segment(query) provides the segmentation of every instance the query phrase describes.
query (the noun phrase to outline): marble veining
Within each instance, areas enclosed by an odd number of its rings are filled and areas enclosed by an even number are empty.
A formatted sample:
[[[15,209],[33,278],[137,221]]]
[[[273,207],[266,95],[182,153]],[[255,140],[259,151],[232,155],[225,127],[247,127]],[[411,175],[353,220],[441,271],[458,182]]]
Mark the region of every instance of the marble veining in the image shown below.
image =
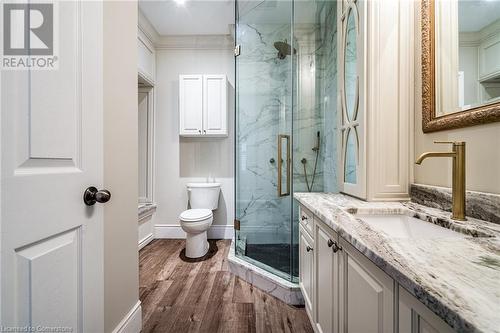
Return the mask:
[[[254,17],[251,7],[241,10],[236,39],[242,48],[236,67],[238,86],[236,117],[236,216],[241,222],[240,236],[250,244],[291,243],[291,235],[298,235],[298,224],[290,223],[296,219],[298,209],[291,196],[277,197],[278,182],[286,183],[285,175],[278,181],[278,135],[283,134],[290,135],[292,164],[290,185],[292,191],[307,191],[304,166],[311,183],[316,163],[313,191],[336,191],[337,139],[336,133],[337,105],[337,49],[336,2],[303,2],[296,5],[314,9],[311,23],[293,23],[289,19],[263,23]],[[292,44],[297,53],[279,60],[274,44],[279,41]],[[317,132],[320,132],[320,148],[316,160]]]
[[[466,215],[472,217],[482,220],[498,224],[500,224],[500,195],[498,194],[487,193],[471,191],[466,191]],[[440,209],[447,211],[451,211],[452,203],[451,190],[450,188],[426,185],[418,184],[412,184],[410,190],[411,200],[416,203]]]
[[[500,332],[500,225],[470,218],[465,222],[452,221],[449,217],[449,213],[415,203],[379,202],[366,202],[342,194],[316,193],[295,193],[294,197],[302,204],[384,271],[458,332]],[[464,238],[446,238],[414,239],[392,238],[380,231],[375,230],[354,214],[406,214],[464,233]]]

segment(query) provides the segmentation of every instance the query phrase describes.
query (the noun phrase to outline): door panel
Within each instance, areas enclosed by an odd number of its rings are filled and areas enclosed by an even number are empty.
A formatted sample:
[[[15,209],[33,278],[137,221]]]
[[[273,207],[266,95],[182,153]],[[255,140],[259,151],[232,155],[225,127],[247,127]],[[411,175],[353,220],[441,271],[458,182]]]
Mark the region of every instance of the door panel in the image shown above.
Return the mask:
[[[399,320],[398,320],[400,333],[451,333],[455,331],[454,330],[422,303],[403,288],[399,286]]]
[[[76,229],[52,237],[16,250],[17,267],[18,319],[18,324],[24,326],[51,326],[55,323],[65,327],[78,327],[78,320],[82,317],[81,313],[82,309],[78,291],[81,287],[80,269],[81,263],[81,253],[79,249],[81,242],[81,229]]]
[[[200,135],[203,125],[202,121],[203,97],[203,82],[202,75],[181,75],[179,79],[180,83],[180,98],[179,102],[180,112],[180,134],[187,135]]]
[[[306,308],[310,313],[312,317],[313,287],[313,264],[314,260],[313,251],[313,244],[306,235],[306,232],[302,226],[300,226],[299,251],[299,282],[305,301]]]
[[[393,332],[394,286],[393,280],[349,244],[341,238],[341,245],[343,254],[341,268],[342,276],[342,280],[340,288],[342,291],[340,310],[341,309],[343,321],[342,326],[344,332],[350,332],[355,333],[362,332],[371,333],[369,332],[386,333]]]
[[[324,333],[336,332],[335,327],[336,317],[334,314],[337,309],[335,306],[336,288],[335,288],[337,281],[335,275],[337,272],[336,268],[337,263],[336,256],[329,245],[329,241],[333,238],[319,227],[316,227],[316,234],[315,238],[316,242],[316,261],[315,265],[316,269],[316,311],[316,319],[318,331]]]
[[[81,27],[77,22],[81,12],[81,7],[77,3],[73,4],[59,3],[59,10],[65,14],[59,16],[61,29],[59,29],[60,39],[59,57],[60,61],[58,70],[48,71],[31,71],[29,98],[30,102],[29,117],[30,121],[20,126],[29,126],[30,141],[29,148],[30,153],[29,159],[59,159],[62,163],[73,160],[75,163],[80,151],[79,142],[81,142],[81,127],[82,87],[81,83],[82,63],[79,57],[80,53],[79,44],[81,40]]]
[[[65,1],[59,2],[55,20],[59,25],[59,55],[59,70],[50,71],[2,71],[1,76],[1,175],[1,258],[2,268],[0,316],[2,324],[8,326],[70,326],[74,332],[99,332],[103,330],[103,309],[102,206],[87,207],[83,202],[83,192],[89,186],[102,186],[102,64],[102,4],[98,2]]]
[[[220,135],[227,134],[227,114],[226,110],[227,98],[226,89],[227,91],[226,78],[224,75],[205,75],[204,78],[204,120],[203,128],[204,126],[204,134]]]

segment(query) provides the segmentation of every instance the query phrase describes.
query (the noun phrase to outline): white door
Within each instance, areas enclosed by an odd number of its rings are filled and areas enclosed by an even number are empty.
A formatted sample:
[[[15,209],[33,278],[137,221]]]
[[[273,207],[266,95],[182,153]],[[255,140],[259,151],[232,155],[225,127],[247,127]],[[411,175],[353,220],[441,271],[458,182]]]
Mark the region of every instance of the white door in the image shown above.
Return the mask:
[[[203,99],[204,103],[203,112],[203,134],[217,136],[227,136],[227,80],[225,75],[204,75],[203,78]]]
[[[203,124],[202,114],[203,114],[203,75],[179,75],[179,97],[180,119],[180,135],[190,136],[202,134]]]
[[[98,2],[61,1],[55,14],[59,27],[59,69],[46,71],[2,71],[1,77],[1,317],[2,326],[38,326],[57,327],[74,332],[103,332],[103,204],[88,206],[83,203],[83,191],[90,186],[100,187],[103,183],[101,70],[102,40],[102,4]]]

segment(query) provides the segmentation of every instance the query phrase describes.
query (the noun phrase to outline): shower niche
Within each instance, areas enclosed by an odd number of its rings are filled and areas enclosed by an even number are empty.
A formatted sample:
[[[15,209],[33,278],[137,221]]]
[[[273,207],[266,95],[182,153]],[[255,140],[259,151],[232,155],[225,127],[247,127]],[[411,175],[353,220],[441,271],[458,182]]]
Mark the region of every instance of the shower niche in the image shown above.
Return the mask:
[[[247,262],[292,282],[296,281],[298,274],[298,207],[292,196],[296,192],[338,192],[337,175],[337,145],[338,141],[337,116],[337,39],[337,1],[236,1],[236,44],[240,51],[236,59],[236,68],[235,201],[235,255]]]

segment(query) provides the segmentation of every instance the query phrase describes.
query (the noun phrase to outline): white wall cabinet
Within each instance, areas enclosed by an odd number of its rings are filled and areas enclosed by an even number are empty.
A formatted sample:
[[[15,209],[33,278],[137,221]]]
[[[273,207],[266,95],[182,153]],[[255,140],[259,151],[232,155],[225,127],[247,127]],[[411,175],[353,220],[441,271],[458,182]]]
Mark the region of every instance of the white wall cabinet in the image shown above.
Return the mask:
[[[227,116],[227,79],[225,75],[179,75],[179,110],[180,114],[179,118],[180,122],[179,133],[182,136],[201,136],[224,137],[228,135]]]
[[[343,238],[339,236],[316,216],[312,215],[306,208],[300,206],[299,270],[299,284],[304,295],[306,310],[316,333],[372,333],[391,333],[399,329],[400,333],[424,332],[429,333],[445,333],[454,332],[451,328],[414,297],[397,285],[395,281]],[[306,226],[312,225],[314,231],[311,235]],[[312,247],[308,253],[307,246]],[[394,313],[400,313],[397,318]]]
[[[491,80],[497,79],[500,74],[500,57],[498,57],[500,50],[500,31],[497,31],[494,35],[482,41],[479,46],[479,66],[480,74],[479,81]]]

